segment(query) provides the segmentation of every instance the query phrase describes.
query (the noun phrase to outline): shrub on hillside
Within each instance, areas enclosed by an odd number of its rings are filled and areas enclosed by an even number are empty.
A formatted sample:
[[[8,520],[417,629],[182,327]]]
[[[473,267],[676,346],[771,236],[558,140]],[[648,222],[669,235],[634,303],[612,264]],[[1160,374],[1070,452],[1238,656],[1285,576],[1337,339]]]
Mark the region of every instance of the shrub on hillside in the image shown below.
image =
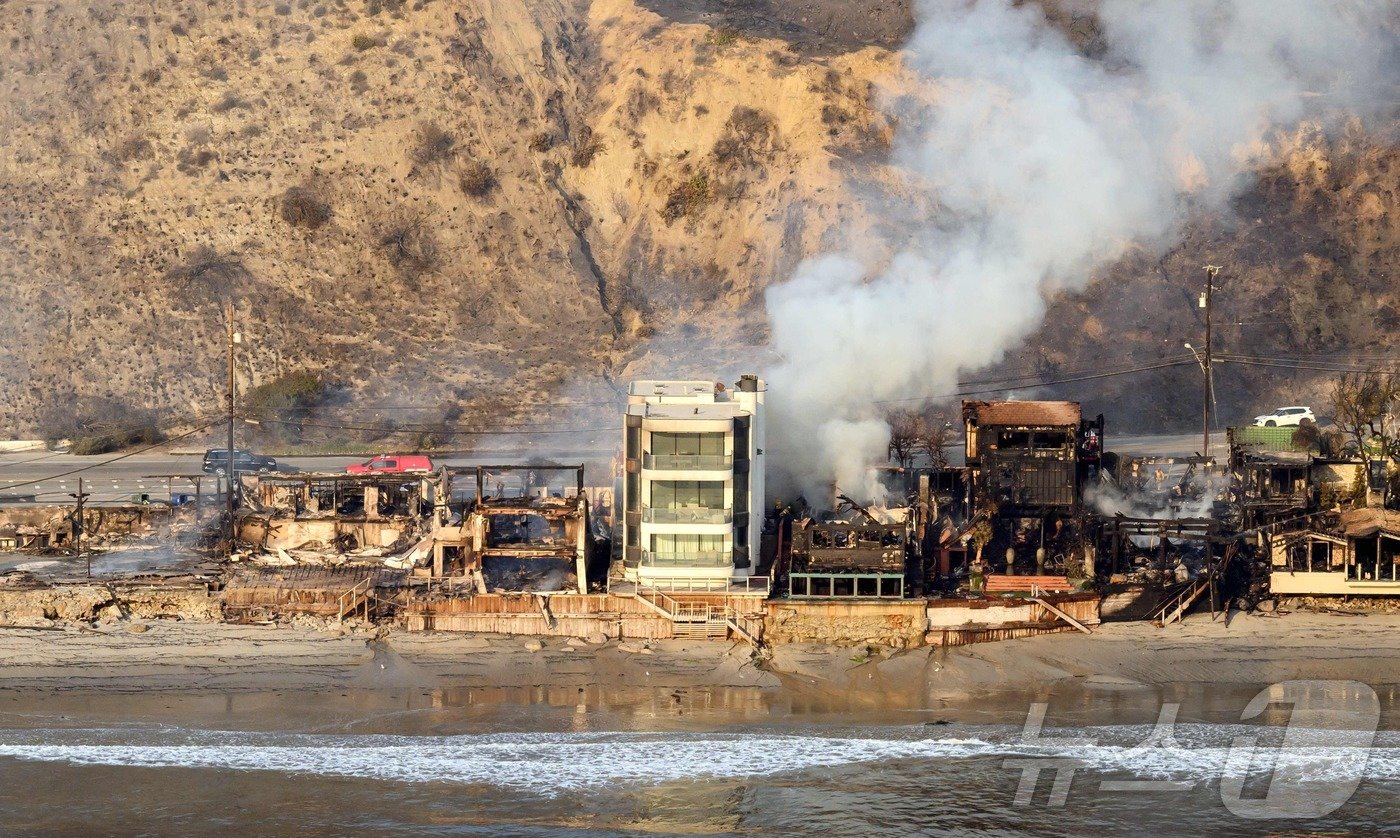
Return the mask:
[[[315,230],[327,223],[331,217],[331,209],[329,204],[313,187],[299,186],[290,188],[283,193],[279,203],[279,213],[281,218],[290,225],[311,230]]]
[[[53,402],[49,408],[39,419],[39,424],[46,439],[51,443],[64,439],[71,440],[71,452],[77,454],[97,454],[106,453],[137,445],[149,445],[163,441],[165,437],[153,412],[116,399],[91,396],[80,396]]]
[[[237,253],[223,253],[205,245],[193,250],[183,262],[167,271],[165,278],[167,286],[176,297],[187,304],[196,306],[213,302],[221,302],[239,294],[241,289],[253,278]]]
[[[242,411],[247,417],[260,423],[263,434],[274,439],[295,443],[301,440],[303,429],[302,423],[318,409],[329,403],[338,390],[319,374],[304,370],[289,373],[253,388],[246,393],[242,400]]]
[[[662,216],[668,224],[682,217],[692,217],[713,200],[713,192],[707,176],[702,173],[697,173],[683,181],[670,192],[665,206],[662,211]]]
[[[424,215],[399,213],[383,221],[376,232],[378,249],[387,260],[406,277],[414,277],[435,271],[440,264],[441,256],[436,237],[428,227]]]
[[[605,147],[601,140],[595,137],[590,129],[586,125],[580,132],[579,137],[572,150],[571,161],[572,165],[578,168],[586,168],[590,165],[597,154],[603,151]]]
[[[471,161],[464,165],[459,173],[458,181],[459,187],[466,196],[478,198],[484,197],[498,185],[494,174],[488,165],[480,161]]]
[[[417,130],[410,153],[411,160],[418,166],[427,166],[446,161],[456,154],[456,137],[435,123],[425,122]]]

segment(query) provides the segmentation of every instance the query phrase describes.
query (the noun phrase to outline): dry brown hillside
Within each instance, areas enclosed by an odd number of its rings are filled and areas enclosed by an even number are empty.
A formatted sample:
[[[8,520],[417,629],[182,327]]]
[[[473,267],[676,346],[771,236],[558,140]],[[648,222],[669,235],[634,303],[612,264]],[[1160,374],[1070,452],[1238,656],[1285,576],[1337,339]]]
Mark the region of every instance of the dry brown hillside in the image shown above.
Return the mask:
[[[307,369],[348,386],[362,405],[458,405],[463,420],[570,421],[613,397],[614,382],[642,373],[690,374],[752,366],[766,334],[761,292],[806,256],[870,239],[874,203],[913,202],[886,161],[900,94],[908,91],[895,49],[911,24],[908,2],[685,0],[304,0],[256,3],[0,1],[0,276],[8,293],[0,355],[0,429],[32,431],[46,408],[97,395],[185,418],[219,411],[223,375],[221,298],[233,295],[246,338],[237,372],[244,387]],[[1394,146],[1363,136],[1296,142],[1243,200],[1239,219],[1203,219],[1192,231],[1254,267],[1259,302],[1296,319],[1332,318],[1338,281],[1350,282],[1378,314],[1364,337],[1336,322],[1298,345],[1393,347],[1396,171]],[[1121,298],[1102,289],[1058,306],[1089,326],[1069,331],[1058,316],[1026,354],[1048,369],[1161,337],[1145,325],[1137,335]],[[1163,293],[1156,265],[1115,268],[1134,294]],[[1064,14],[1056,19],[1092,51],[1093,22]],[[1173,267],[1198,261],[1185,245]]]
[[[890,130],[871,110],[872,80],[887,74],[894,58],[880,49],[808,53],[726,27],[666,18],[631,2],[370,2],[262,5],[53,2],[12,6],[0,20],[5,42],[0,89],[8,105],[0,132],[0,269],[10,290],[3,407],[5,426],[29,426],[46,401],[90,392],[190,415],[218,409],[222,378],[219,299],[231,286],[249,339],[238,370],[246,385],[306,367],[355,386],[370,401],[596,398],[607,375],[628,369],[658,333],[719,344],[761,339],[763,317],[757,293],[858,215],[848,180],[869,177]]]

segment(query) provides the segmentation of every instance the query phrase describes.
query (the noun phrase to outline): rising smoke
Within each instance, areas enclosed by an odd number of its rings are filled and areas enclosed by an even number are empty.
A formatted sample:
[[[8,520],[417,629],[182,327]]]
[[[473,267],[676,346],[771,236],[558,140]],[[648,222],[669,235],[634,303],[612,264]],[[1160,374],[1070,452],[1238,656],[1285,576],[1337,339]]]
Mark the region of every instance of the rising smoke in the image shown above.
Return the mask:
[[[1007,0],[924,0],[904,56],[907,66],[927,83],[932,101],[916,118],[901,120],[894,155],[910,184],[928,192],[939,206],[910,245],[879,262],[847,253],[811,258],[766,295],[774,348],[783,360],[765,374],[770,383],[771,431],[780,488],[820,498],[834,479],[846,492],[874,499],[879,492],[865,466],[885,460],[889,430],[882,417],[890,403],[925,395],[953,393],[960,374],[995,363],[1040,325],[1050,293],[1085,288],[1094,269],[1133,247],[1161,248],[1171,242],[1188,210],[1219,209],[1266,148],[1271,131],[1348,110],[1353,114],[1383,91],[1394,39],[1389,0],[1083,0],[1085,10],[1096,10],[1106,48],[1102,56],[1087,58],[1047,22],[1038,3]]]

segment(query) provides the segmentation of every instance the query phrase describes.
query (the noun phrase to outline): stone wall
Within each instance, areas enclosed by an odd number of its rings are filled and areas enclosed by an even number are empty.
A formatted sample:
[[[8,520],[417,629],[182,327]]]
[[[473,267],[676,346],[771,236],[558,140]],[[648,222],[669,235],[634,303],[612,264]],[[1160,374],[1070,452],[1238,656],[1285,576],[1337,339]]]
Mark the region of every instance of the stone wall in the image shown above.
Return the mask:
[[[763,639],[770,644],[797,643],[830,643],[840,645],[862,644],[906,648],[923,644],[927,619],[924,600],[906,601],[822,602],[769,601]]]

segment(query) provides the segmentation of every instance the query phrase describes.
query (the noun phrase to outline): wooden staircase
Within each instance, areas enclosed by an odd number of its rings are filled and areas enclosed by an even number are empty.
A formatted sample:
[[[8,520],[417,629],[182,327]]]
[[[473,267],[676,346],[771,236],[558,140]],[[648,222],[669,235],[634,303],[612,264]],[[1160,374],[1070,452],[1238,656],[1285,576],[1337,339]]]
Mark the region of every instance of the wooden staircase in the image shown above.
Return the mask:
[[[337,619],[343,622],[346,617],[361,615],[367,619],[369,615],[372,585],[372,577],[366,577],[349,589],[341,593],[337,598]]]
[[[1223,579],[1235,553],[1235,547],[1232,543],[1227,548],[1224,556],[1218,566],[1210,566],[1205,574],[1186,584],[1181,591],[1171,598],[1152,615],[1152,621],[1161,628],[1171,623],[1180,621],[1188,610],[1208,591],[1212,590],[1219,579]],[[1212,619],[1215,614],[1214,598],[1212,598]]]
[[[1181,591],[1171,598],[1156,611],[1152,614],[1151,621],[1160,627],[1179,621],[1189,609],[1211,587],[1211,579],[1209,573],[1190,583],[1187,583]]]
[[[746,641],[755,646],[760,645],[756,637],[744,624],[745,620],[728,605],[718,606],[702,602],[690,602],[680,601],[657,589],[638,584],[635,589],[635,597],[648,608],[672,622],[674,637],[685,639],[723,639],[728,637],[731,630]]]

